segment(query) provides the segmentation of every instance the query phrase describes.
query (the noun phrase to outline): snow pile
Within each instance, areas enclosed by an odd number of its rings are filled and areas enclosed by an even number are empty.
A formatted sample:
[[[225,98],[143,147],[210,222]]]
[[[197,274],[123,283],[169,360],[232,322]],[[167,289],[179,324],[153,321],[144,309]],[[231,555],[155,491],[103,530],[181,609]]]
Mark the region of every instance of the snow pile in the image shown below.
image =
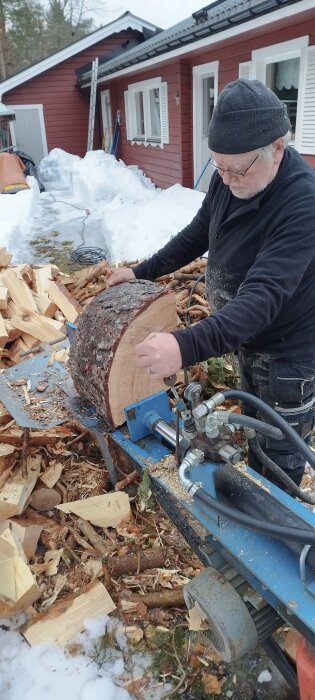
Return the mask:
[[[14,194],[0,194],[0,212],[1,228],[0,245],[6,247],[10,252],[14,248],[16,241],[23,237],[30,231],[33,219],[38,207],[40,195],[38,184],[34,177],[29,176],[25,179],[30,189],[21,191]]]
[[[131,700],[130,694],[122,686],[145,672],[150,658],[143,654],[127,653],[125,634],[117,628],[117,620],[104,616],[85,620],[85,630],[76,638],[73,650],[64,650],[58,646],[48,643],[30,647],[17,630],[24,621],[26,616],[21,615],[12,620],[1,620],[0,633],[0,700],[54,700],[65,697],[69,700]],[[101,644],[101,640],[106,630],[110,633],[114,629],[117,642],[115,648]],[[162,693],[153,688],[148,690],[147,700],[159,700]],[[127,666],[123,658],[128,657]],[[126,667],[131,663],[132,668]]]
[[[97,246],[107,251],[107,259],[114,263],[147,257],[164,245],[175,234],[190,222],[202,203],[205,194],[175,185],[165,190],[156,188],[137,166],[127,166],[113,156],[100,151],[89,152],[82,159],[55,148],[41,162],[39,168],[40,178],[47,191],[41,194],[40,206],[34,221],[37,236],[42,232],[59,231],[59,240],[72,240],[74,248],[82,243],[82,236],[87,246]],[[26,262],[25,249],[15,253]]]

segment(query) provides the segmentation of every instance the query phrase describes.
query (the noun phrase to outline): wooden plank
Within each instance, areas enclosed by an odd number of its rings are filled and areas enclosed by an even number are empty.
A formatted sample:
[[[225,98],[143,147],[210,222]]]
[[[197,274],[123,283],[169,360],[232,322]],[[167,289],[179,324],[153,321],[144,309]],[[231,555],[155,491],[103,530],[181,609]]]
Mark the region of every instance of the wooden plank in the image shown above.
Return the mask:
[[[55,643],[61,646],[66,645],[74,639],[76,635],[84,629],[84,620],[88,618],[93,618],[103,615],[107,615],[115,609],[115,605],[109,594],[104,586],[101,582],[97,581],[86,587],[85,591],[75,598],[73,596],[61,599],[48,610],[41,613],[35,617],[21,630],[28,643],[32,646],[48,641]]]
[[[7,266],[10,262],[12,258],[12,254],[11,254],[7,251],[5,247],[0,247],[0,267],[7,267]]]
[[[0,272],[0,280],[3,285],[8,288],[9,292],[11,298],[20,310],[25,310],[35,312],[37,311],[35,300],[30,289],[23,279],[22,279],[15,273],[13,269],[7,269]]]
[[[6,287],[2,286],[0,286],[0,310],[2,310],[7,309],[9,294],[8,290]]]
[[[26,507],[28,499],[34,488],[40,472],[41,466],[41,455],[38,454],[27,458],[27,477],[22,477],[21,471],[16,475],[14,477],[10,476],[0,491],[0,520],[11,517],[15,515],[20,515]]]
[[[18,540],[8,527],[0,534],[0,565],[1,569],[0,586],[0,613],[1,617],[10,615],[17,610],[27,608],[41,595],[35,579],[25,561],[25,556],[22,548]]]
[[[115,527],[119,525],[130,518],[130,506],[128,494],[123,492],[106,494],[61,504],[55,507],[66,513],[73,513],[97,526],[104,527]]]
[[[51,282],[48,287],[48,295],[51,300],[56,303],[58,307],[62,312],[67,320],[71,322],[76,322],[79,316],[82,312],[82,308],[78,302],[71,294],[68,290],[66,286],[60,283],[55,282]]]

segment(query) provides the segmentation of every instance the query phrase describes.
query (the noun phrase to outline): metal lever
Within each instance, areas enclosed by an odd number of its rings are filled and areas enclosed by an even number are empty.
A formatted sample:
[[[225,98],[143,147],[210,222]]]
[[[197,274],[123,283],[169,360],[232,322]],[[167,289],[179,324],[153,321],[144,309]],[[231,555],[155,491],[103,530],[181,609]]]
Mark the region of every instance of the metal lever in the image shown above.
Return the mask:
[[[164,378],[163,379],[164,384],[171,389],[173,395],[176,401],[176,402],[180,402],[181,400],[177,391],[175,387],[175,385],[177,378],[176,374],[171,375]]]

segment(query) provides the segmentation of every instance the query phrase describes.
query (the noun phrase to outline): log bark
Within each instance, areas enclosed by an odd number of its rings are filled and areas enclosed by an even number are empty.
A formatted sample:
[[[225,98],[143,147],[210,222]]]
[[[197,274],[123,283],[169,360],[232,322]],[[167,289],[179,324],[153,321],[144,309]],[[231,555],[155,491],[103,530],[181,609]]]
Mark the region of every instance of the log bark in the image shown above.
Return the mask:
[[[111,575],[115,579],[120,576],[126,574],[130,575],[140,573],[148,569],[165,568],[167,561],[176,563],[176,552],[171,548],[162,547],[160,548],[156,547],[148,550],[140,550],[135,554],[127,554],[123,557],[117,556],[108,559],[107,565]]]
[[[176,310],[174,293],[156,283],[140,280],[134,280],[111,288],[97,296],[85,310],[80,319],[75,340],[70,349],[70,370],[76,389],[81,396],[95,406],[98,414],[106,418],[113,428],[125,422],[124,408],[158,391],[164,387],[162,381],[153,379],[148,372],[136,367],[134,351],[135,345],[140,342],[151,332],[170,331],[176,329]]]

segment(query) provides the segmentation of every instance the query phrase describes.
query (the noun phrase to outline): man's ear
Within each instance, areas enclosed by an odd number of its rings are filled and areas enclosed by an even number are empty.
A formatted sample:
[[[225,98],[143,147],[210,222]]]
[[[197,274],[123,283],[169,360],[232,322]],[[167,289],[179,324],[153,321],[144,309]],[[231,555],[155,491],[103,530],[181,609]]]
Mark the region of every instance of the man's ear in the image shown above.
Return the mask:
[[[281,162],[283,156],[284,148],[284,142],[282,137],[280,137],[273,142],[273,155],[275,164],[277,164]]]

